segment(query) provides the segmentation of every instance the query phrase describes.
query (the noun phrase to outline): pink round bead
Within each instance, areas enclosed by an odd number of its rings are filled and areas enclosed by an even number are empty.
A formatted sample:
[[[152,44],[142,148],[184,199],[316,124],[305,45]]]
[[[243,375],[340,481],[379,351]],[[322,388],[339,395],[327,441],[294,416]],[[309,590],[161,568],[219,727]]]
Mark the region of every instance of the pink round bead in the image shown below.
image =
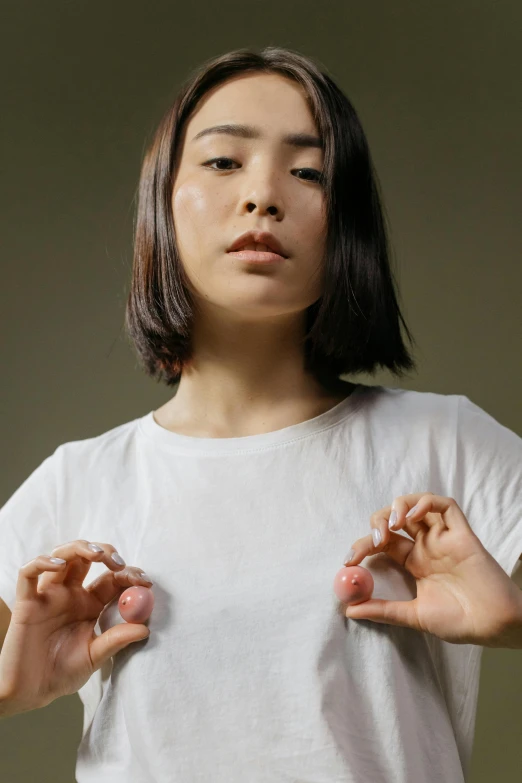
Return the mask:
[[[350,566],[341,568],[337,573],[334,579],[334,592],[340,601],[348,605],[352,605],[364,602],[371,598],[374,588],[374,582],[371,572],[360,566]]]
[[[118,608],[121,616],[126,622],[133,623],[143,623],[149,618],[152,612],[154,604],[154,595],[151,589],[143,586],[135,586],[127,588],[121,595],[118,602]]]

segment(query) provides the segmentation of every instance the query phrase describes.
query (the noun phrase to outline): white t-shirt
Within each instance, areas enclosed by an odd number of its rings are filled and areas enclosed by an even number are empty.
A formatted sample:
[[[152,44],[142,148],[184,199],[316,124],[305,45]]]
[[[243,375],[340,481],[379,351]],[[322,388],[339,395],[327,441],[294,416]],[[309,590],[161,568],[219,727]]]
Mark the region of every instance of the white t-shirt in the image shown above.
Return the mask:
[[[76,538],[113,544],[128,564],[139,566],[154,579],[155,608],[149,621],[150,637],[121,651],[78,692],[86,709],[76,768],[77,783],[267,783],[458,783],[466,779],[472,751],[482,646],[449,644],[432,635],[402,627],[344,618],[333,590],[333,579],[354,541],[370,533],[370,515],[400,495],[427,491],[455,498],[481,542],[510,576],[522,551],[522,439],[464,396],[422,392],[360,384],[349,398],[315,418],[276,431],[237,438],[198,438],[171,433],[155,422],[152,412],[92,438],[64,443],[33,472],[0,510],[0,597],[13,609],[18,568],[35,556]],[[374,599],[411,600],[416,596],[416,580],[383,553],[363,560],[375,579]],[[101,613],[97,632],[121,621],[115,601]],[[107,568],[95,562],[84,584],[88,584]]]

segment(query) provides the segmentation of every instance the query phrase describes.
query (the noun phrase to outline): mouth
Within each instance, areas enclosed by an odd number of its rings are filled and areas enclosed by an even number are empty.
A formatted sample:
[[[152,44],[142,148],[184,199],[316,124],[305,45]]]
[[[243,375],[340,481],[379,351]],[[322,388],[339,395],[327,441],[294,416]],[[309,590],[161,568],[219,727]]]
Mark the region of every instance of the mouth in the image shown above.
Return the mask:
[[[258,245],[251,249],[252,245],[248,246],[235,251],[229,251],[226,253],[240,261],[257,264],[276,264],[284,261],[285,257],[272,251],[265,245]],[[267,248],[262,250],[255,249],[255,247]]]
[[[241,252],[248,251],[264,253],[271,253],[279,256],[283,258],[288,258],[288,254],[278,239],[271,232],[254,230],[249,230],[237,237],[231,246],[227,248],[227,252]]]

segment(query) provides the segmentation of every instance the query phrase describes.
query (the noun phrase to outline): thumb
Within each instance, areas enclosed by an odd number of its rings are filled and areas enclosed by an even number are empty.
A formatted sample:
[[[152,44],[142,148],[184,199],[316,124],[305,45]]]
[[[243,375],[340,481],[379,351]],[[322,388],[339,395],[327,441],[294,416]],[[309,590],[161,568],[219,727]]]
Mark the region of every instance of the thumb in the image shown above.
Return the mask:
[[[393,601],[378,599],[372,599],[352,606],[348,606],[345,612],[345,616],[350,619],[358,620],[363,619],[370,620],[374,622],[399,626],[420,630],[417,614],[417,599],[406,601]]]
[[[93,667],[93,671],[98,670],[106,661],[124,648],[130,643],[146,639],[150,634],[149,629],[143,624],[125,622],[117,624],[95,638],[90,645],[90,654]]]

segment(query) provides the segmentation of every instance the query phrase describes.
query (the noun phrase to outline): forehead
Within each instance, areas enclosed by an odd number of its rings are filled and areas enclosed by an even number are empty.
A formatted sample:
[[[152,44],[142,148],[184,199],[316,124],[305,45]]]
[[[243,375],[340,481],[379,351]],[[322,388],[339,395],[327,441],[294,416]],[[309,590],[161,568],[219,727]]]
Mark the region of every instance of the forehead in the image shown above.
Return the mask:
[[[189,143],[201,131],[211,126],[235,123],[246,125],[254,125],[268,134],[295,133],[309,133],[317,136],[317,131],[304,88],[296,82],[277,74],[256,74],[243,75],[230,79],[207,92],[200,101],[186,126],[186,138]]]

